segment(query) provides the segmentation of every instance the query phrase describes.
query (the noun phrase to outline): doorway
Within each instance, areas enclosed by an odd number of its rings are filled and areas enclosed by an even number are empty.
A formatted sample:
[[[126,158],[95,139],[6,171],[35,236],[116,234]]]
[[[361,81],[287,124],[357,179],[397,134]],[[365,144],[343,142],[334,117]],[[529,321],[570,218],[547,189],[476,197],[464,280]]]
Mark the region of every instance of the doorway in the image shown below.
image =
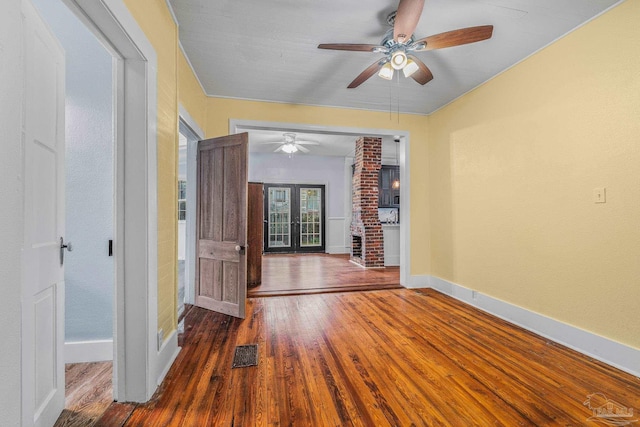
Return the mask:
[[[326,245],[325,230],[326,219],[325,210],[325,186],[310,184],[264,184],[264,253],[296,253],[325,252]]]
[[[331,255],[348,254],[352,248],[349,233],[351,218],[351,187],[351,177],[354,152],[344,153],[341,166],[333,165],[336,157],[323,150],[326,144],[306,146],[318,157],[311,157],[297,153],[287,156],[280,155],[277,160],[265,151],[273,149],[270,141],[279,141],[284,133],[298,133],[301,139],[331,138],[337,146],[363,135],[383,137],[382,156],[383,164],[395,165],[399,167],[400,183],[399,212],[399,223],[395,224],[396,247],[398,252],[400,285],[411,288],[411,249],[410,166],[410,156],[411,138],[409,132],[401,130],[372,128],[346,127],[298,123],[288,123],[231,119],[229,125],[229,133],[250,132],[250,159],[249,166],[250,182],[293,182],[293,173],[304,169],[311,179],[298,179],[294,181],[327,183],[327,243],[326,252]],[[261,142],[253,136],[255,132],[265,134],[270,140]],[[267,167],[268,177],[255,171]],[[254,147],[259,149],[258,157],[253,155]]]
[[[99,40],[112,56],[114,121],[113,168],[114,233],[113,246],[114,274],[116,291],[113,306],[113,398],[122,401],[143,402],[149,399],[177,352],[177,340],[166,340],[160,351],[153,351],[157,328],[157,154],[155,101],[157,97],[157,59],[155,51],[124,3],[118,1],[78,3],[74,0],[61,0]],[[19,376],[21,385],[21,419],[28,420],[40,415],[46,410],[47,418],[63,409],[64,399],[49,399],[53,395],[64,394],[64,363],[64,298],[52,300],[50,291],[47,295],[50,314],[55,312],[55,319],[45,315],[36,326],[32,321],[36,301],[32,294],[23,300],[20,309],[23,326],[20,331],[21,370],[11,376],[10,382]],[[46,130],[57,132],[56,141],[64,141],[64,91],[59,83],[53,97],[32,96],[42,82],[63,81],[64,74],[56,73],[65,58],[55,59],[57,66],[35,67],[28,65],[41,58],[47,59],[58,44],[52,49],[32,48],[41,44],[22,45],[20,63],[25,70],[38,70],[38,74],[24,72],[23,86],[30,89],[15,98],[22,107],[46,123]],[[29,0],[22,1],[23,19],[16,30],[24,29],[24,36],[45,35],[41,40],[56,39]],[[59,204],[61,211],[57,216],[54,203],[48,203],[47,209],[33,210],[26,204],[19,212],[25,222],[64,224],[63,204]],[[47,241],[47,266],[54,267],[64,248],[58,237],[64,236],[64,226],[57,225]],[[23,294],[33,291],[35,277],[24,272],[35,272],[48,283],[59,283],[57,276],[48,277],[49,271],[30,269],[23,263],[21,286]],[[50,177],[40,172],[35,161],[25,158],[20,169],[27,182]],[[64,173],[58,173],[59,179],[44,182],[56,186],[56,192],[46,192],[64,200]],[[21,236],[23,247],[33,246],[31,229],[26,226]],[[33,377],[41,374],[43,386],[36,395]],[[62,171],[63,153],[55,158],[57,171]],[[55,114],[33,114],[46,109],[54,110]],[[22,132],[34,128],[23,121]],[[36,362],[44,357],[51,363],[44,365]],[[22,196],[34,199],[25,187]],[[56,267],[55,274],[63,273],[63,267]],[[21,38],[17,36],[15,45],[21,44]],[[124,304],[134,300],[137,304]],[[47,172],[54,170],[52,165]]]
[[[58,423],[74,423],[87,418],[83,408],[89,404],[95,409],[107,407],[113,399],[112,380],[115,282],[113,250],[114,228],[114,107],[113,56],[62,1],[32,0],[38,11],[65,51],[65,128],[64,135],[65,179],[64,183],[65,225],[64,237],[69,250],[64,256],[65,317],[64,328],[64,355],[66,383],[65,410]]]
[[[183,319],[185,312],[185,305],[193,305],[195,301],[196,253],[196,207],[197,191],[196,187],[197,175],[197,149],[198,141],[204,139],[204,132],[184,108],[179,106],[179,148],[178,171],[178,199],[177,203],[178,215],[178,279],[177,283],[179,331],[180,333],[184,324],[179,321]]]
[[[190,128],[181,119],[179,123],[178,173],[177,206],[178,228],[178,255],[177,266],[178,270],[177,274],[178,278],[177,283],[177,302],[178,319],[180,319],[185,309],[185,302],[188,302],[187,284],[191,275],[191,265],[190,261],[192,254],[190,250],[190,242],[188,230],[191,222],[191,210],[187,198],[188,191],[193,183],[190,179],[188,171],[190,165],[188,161],[189,147],[189,143],[197,142],[198,138]]]
[[[262,246],[264,250],[262,261],[262,280],[248,290],[249,297],[328,292],[344,290],[378,289],[382,287],[400,287],[402,270],[408,268],[400,252],[407,254],[401,242],[401,235],[408,231],[408,198],[398,197],[394,208],[389,207],[378,200],[380,220],[383,224],[384,267],[366,270],[350,261],[352,246],[351,232],[353,175],[356,141],[361,135],[373,135],[381,138],[381,165],[400,170],[399,188],[395,189],[396,193],[408,193],[409,181],[403,179],[406,143],[409,139],[407,133],[351,129],[321,129],[317,126],[255,122],[242,122],[241,126],[232,120],[231,132],[248,131],[250,136],[249,178],[251,182],[266,183],[264,190]],[[294,209],[297,204],[293,199],[297,193],[295,185],[301,183],[311,183],[324,185],[326,215],[322,222],[325,228],[322,233],[325,253],[306,253],[295,242],[297,221]],[[304,143],[305,150],[286,153],[283,148],[291,134]],[[278,191],[279,207],[269,202],[270,186],[272,191]]]

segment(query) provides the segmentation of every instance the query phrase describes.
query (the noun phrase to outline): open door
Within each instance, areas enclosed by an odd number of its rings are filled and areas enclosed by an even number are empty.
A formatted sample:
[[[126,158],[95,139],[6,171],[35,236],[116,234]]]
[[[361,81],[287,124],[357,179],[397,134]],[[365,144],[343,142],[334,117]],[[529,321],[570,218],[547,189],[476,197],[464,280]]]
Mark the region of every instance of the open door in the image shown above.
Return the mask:
[[[247,238],[247,196],[248,178],[247,171],[248,133],[233,135],[200,141],[198,145],[197,176],[197,248],[195,305],[204,308],[241,318],[245,316],[247,281],[247,260],[245,251]]]
[[[23,196],[25,216],[22,257],[22,425],[27,426],[52,426],[64,408],[65,386],[63,348],[64,340],[64,261],[65,249],[72,250],[64,241],[64,150],[65,126],[64,53],[30,2],[22,0],[22,11],[24,22],[24,69],[23,164],[22,168]]]

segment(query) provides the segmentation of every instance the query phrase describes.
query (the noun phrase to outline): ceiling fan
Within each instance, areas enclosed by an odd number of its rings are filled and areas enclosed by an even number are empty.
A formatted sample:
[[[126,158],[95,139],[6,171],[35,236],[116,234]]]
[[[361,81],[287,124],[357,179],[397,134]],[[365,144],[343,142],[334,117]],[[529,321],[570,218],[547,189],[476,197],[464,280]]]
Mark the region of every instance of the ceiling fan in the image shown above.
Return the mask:
[[[491,38],[493,30],[493,25],[476,26],[449,31],[415,40],[413,35],[421,15],[424,5],[424,0],[400,0],[398,9],[387,17],[387,21],[392,27],[385,35],[379,45],[342,43],[321,44],[317,47],[321,49],[356,51],[378,53],[384,54],[383,58],[377,61],[367,68],[350,83],[348,88],[356,88],[376,73],[381,77],[388,80],[392,79],[395,71],[402,71],[405,77],[411,77],[422,86],[433,79],[433,75],[427,66],[412,53],[416,52],[439,49],[473,43]]]
[[[302,140],[298,140],[295,133],[283,133],[283,140],[273,141],[268,141],[260,143],[262,144],[280,144],[280,146],[273,151],[276,152],[284,152],[288,154],[292,154],[298,151],[304,153],[308,153],[311,151],[303,145],[320,145],[317,141]]]

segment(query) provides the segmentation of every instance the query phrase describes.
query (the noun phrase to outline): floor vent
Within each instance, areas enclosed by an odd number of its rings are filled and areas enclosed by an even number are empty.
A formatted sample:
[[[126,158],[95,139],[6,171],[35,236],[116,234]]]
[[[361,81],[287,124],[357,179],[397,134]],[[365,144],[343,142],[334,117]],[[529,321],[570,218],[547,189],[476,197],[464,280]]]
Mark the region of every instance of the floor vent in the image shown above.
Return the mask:
[[[249,345],[244,345],[236,346],[232,366],[232,368],[239,368],[253,366],[258,366],[258,344],[251,344]]]

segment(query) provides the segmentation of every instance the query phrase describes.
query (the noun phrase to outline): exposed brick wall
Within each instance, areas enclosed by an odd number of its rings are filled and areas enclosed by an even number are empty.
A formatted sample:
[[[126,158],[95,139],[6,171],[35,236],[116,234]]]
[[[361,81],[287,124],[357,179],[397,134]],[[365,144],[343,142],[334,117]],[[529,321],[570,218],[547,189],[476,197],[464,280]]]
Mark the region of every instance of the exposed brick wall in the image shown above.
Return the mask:
[[[352,219],[351,228],[352,243],[351,260],[365,267],[384,267],[384,245],[382,229],[378,213],[378,177],[381,166],[381,155],[382,139],[378,137],[361,137],[356,141],[355,164],[352,186]]]

